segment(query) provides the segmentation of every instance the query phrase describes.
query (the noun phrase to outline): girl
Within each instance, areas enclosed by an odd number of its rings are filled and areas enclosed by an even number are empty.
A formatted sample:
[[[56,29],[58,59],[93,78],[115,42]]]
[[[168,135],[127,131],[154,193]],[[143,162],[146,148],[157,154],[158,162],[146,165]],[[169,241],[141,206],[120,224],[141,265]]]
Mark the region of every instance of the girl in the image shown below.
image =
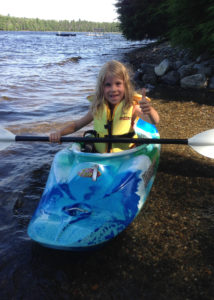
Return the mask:
[[[142,90],[142,100],[138,103],[135,99],[135,94],[130,79],[129,74],[126,68],[122,63],[113,60],[106,63],[102,68],[99,74],[96,87],[96,92],[90,109],[87,114],[78,120],[73,121],[69,125],[54,133],[51,133],[49,138],[50,142],[60,142],[61,136],[73,133],[74,132],[89,124],[90,122],[94,121],[94,128],[99,137],[109,136],[109,137],[113,136],[134,137],[134,132],[133,125],[137,118],[140,118],[150,123],[155,124],[159,123],[159,116],[157,112],[150,104],[145,95],[145,89]],[[101,153],[108,152],[116,152],[128,149],[133,148],[133,144],[124,144],[112,143],[106,144],[102,143],[95,144],[95,150]]]

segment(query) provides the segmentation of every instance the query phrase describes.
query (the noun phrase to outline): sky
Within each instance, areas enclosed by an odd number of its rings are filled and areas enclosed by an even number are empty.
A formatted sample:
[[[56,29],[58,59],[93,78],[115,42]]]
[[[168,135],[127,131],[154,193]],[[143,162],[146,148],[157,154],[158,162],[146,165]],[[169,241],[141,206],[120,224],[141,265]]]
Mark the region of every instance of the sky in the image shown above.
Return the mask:
[[[0,7],[0,15],[6,16],[9,15],[13,17],[38,18],[46,20],[73,20],[77,21],[78,19],[97,22],[117,22],[117,16],[116,9],[114,5],[117,1],[115,0],[57,0],[59,1],[51,0],[2,0]]]

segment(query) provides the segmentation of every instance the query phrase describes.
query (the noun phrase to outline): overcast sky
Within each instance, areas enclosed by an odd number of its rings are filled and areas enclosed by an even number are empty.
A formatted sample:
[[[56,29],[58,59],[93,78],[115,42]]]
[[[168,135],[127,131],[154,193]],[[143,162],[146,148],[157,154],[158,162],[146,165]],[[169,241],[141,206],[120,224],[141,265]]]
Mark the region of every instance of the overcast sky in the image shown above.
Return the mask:
[[[116,9],[114,5],[118,0],[62,0],[58,1],[50,0],[2,0],[0,7],[0,14],[6,16],[9,14],[11,16],[17,17],[36,18],[48,20],[79,20],[79,19],[83,20],[99,22],[117,22],[117,16]]]

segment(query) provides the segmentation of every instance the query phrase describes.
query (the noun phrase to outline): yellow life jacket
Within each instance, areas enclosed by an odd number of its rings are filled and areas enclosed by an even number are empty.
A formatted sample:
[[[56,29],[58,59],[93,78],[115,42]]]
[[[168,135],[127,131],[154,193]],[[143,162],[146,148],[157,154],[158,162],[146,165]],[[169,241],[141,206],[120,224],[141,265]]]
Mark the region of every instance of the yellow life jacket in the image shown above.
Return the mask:
[[[104,108],[102,112],[94,117],[94,129],[99,135],[99,137],[111,137],[116,136],[118,137],[122,135],[124,137],[136,137],[132,124],[132,118],[133,110],[134,106],[132,106],[123,112],[123,101],[115,106],[113,111],[110,110],[108,104],[104,104]],[[109,144],[101,143],[95,143],[95,147],[97,151],[101,153],[110,152],[117,152],[130,149],[135,144],[122,143],[124,144],[114,143],[107,143]]]

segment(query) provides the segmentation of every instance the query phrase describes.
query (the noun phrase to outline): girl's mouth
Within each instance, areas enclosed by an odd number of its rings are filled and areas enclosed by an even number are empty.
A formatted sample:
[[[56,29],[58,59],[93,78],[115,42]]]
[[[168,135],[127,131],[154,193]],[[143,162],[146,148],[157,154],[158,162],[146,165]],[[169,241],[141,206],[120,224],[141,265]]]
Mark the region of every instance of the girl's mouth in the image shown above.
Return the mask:
[[[120,95],[116,94],[114,94],[109,96],[112,98],[116,98]]]

